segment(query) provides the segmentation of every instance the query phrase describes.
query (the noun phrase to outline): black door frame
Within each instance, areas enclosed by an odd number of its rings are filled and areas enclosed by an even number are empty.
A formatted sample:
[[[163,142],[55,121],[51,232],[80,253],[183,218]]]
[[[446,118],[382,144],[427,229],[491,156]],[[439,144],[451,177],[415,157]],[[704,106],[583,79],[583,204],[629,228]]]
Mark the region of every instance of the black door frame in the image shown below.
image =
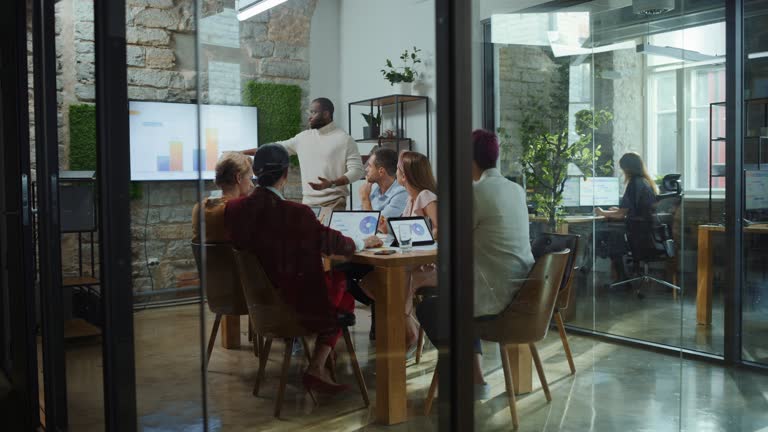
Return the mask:
[[[134,340],[130,203],[130,160],[126,52],[126,25],[125,0],[96,1],[94,5],[97,137],[97,178],[98,184],[100,276],[102,283],[102,303],[104,314],[103,337],[103,365],[105,424],[108,431],[137,431]]]
[[[436,132],[441,151],[437,152],[438,192],[440,197],[439,216],[442,228],[438,234],[440,246],[438,284],[446,295],[440,296],[439,313],[441,318],[439,331],[449,340],[448,350],[439,350],[439,386],[444,397],[438,398],[439,429],[447,431],[469,431],[474,429],[473,381],[465,366],[472,363],[474,331],[472,323],[474,308],[473,282],[472,181],[471,171],[472,149],[470,144],[472,111],[471,66],[473,2],[463,0],[436,0],[436,91],[438,103]]]
[[[726,146],[726,180],[725,213],[726,249],[732,251],[726,255],[726,286],[732,289],[724,289],[724,359],[727,364],[742,364],[742,290],[744,286],[743,268],[743,179],[744,85],[744,65],[743,0],[726,1],[726,135],[731,143]]]
[[[5,410],[0,410],[0,415],[8,419],[5,426],[13,430],[32,430],[39,425],[39,402],[37,360],[34,255],[31,197],[28,82],[27,75],[27,10],[24,2],[9,2],[0,18],[0,98],[2,105],[0,109],[0,153],[2,157],[0,183],[0,240],[3,277],[0,281],[0,317],[3,317],[0,353],[0,370],[4,370],[11,385],[11,395]]]
[[[66,378],[62,305],[61,260],[58,187],[59,179],[59,163],[58,138],[54,0],[33,0],[33,41],[35,120],[36,180],[38,195],[37,205],[38,211],[38,249],[40,294],[45,395],[45,422],[47,431],[66,431],[68,424]]]

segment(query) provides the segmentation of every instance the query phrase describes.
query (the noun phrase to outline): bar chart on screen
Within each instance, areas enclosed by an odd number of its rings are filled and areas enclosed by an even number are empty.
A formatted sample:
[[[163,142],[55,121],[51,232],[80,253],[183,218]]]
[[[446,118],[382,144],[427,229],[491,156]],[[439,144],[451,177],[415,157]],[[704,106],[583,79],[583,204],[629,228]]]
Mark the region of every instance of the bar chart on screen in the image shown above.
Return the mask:
[[[131,179],[135,181],[176,180],[214,179],[216,163],[222,154],[229,151],[240,151],[258,146],[257,108],[253,107],[214,105],[203,105],[131,101],[129,110],[130,122],[131,166]]]

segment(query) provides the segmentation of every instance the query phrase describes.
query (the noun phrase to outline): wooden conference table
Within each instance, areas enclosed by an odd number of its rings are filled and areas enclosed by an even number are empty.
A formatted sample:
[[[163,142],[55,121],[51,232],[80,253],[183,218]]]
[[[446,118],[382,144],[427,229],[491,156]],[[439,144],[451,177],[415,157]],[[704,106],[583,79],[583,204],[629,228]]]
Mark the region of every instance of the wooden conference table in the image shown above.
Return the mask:
[[[724,233],[726,228],[722,225],[715,225],[707,224],[698,226],[698,247],[697,280],[696,315],[698,325],[709,326],[712,321],[712,281],[713,277],[712,264],[713,253],[712,242],[713,233]],[[768,234],[768,224],[755,224],[744,228],[744,233]]]
[[[406,254],[398,253],[391,255],[376,255],[371,251],[366,251],[355,254],[350,262],[374,266],[374,271],[370,274],[376,278],[376,391],[376,419],[378,423],[388,425],[405,422],[407,418],[406,368],[405,349],[405,322],[404,318],[405,298],[409,281],[409,271],[418,266],[437,262],[437,250],[422,250],[416,249]],[[532,362],[530,352],[526,346],[509,349],[510,358],[515,384],[516,393],[527,393],[532,391]],[[472,373],[468,367],[467,373]]]

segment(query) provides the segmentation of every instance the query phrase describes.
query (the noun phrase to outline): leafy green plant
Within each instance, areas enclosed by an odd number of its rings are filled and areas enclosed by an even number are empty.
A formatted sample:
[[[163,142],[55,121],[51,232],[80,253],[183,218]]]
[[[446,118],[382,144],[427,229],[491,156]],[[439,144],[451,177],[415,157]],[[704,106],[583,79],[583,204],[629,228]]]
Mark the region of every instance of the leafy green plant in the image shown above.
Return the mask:
[[[602,153],[600,144],[593,145],[593,136],[595,131],[612,120],[612,114],[605,110],[582,110],[576,113],[574,128],[578,139],[569,143],[568,117],[566,113],[554,118],[547,118],[544,109],[539,105],[525,113],[521,126],[521,141],[523,149],[521,160],[526,176],[527,185],[534,190],[531,198],[539,213],[547,217],[550,227],[554,230],[562,214],[562,195],[568,175],[568,165],[573,162],[586,176],[607,175],[613,170],[611,160],[598,164]]]
[[[375,115],[367,113],[361,113],[369,127],[378,129],[380,127],[382,118],[381,114],[380,112]]]
[[[301,87],[294,85],[267,83],[251,81],[246,84],[244,92],[244,105],[258,107],[258,143],[270,143],[285,140],[294,136],[302,130],[301,124],[302,120],[301,109],[302,96]],[[292,156],[291,161],[293,166],[298,167],[298,158]]]
[[[391,85],[402,82],[407,83],[413,83],[418,76],[418,72],[416,70],[416,65],[423,62],[422,61],[417,54],[421,52],[421,50],[414,46],[412,51],[406,49],[399,57],[402,63],[402,66],[395,67],[390,59],[386,59],[386,68],[381,70],[382,74]]]

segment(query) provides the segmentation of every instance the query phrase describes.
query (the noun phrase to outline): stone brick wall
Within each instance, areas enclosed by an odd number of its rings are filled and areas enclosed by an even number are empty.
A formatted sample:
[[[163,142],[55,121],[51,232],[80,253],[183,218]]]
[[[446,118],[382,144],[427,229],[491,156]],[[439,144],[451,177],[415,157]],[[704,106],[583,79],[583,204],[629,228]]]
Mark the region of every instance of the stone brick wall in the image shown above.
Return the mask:
[[[127,0],[127,36],[128,96],[132,100],[192,103],[241,104],[241,90],[249,80],[294,84],[302,88],[306,107],[309,90],[309,36],[316,0],[293,0],[245,22],[238,22],[233,11],[234,0],[206,0],[203,5],[203,18],[197,27],[194,18],[194,0]],[[196,270],[189,243],[192,235],[191,211],[199,196],[207,196],[214,186],[209,184],[199,193],[196,181],[142,183],[143,196],[131,202],[134,288],[135,292],[175,288],[180,280]],[[57,15],[58,75],[61,169],[68,169],[68,106],[75,103],[93,103],[95,98],[95,60],[93,0],[63,0],[56,4]],[[69,235],[64,238],[63,257],[66,273],[76,272],[76,237]],[[287,199],[301,200],[300,172],[292,168],[286,190]],[[158,258],[159,265],[147,268],[146,258]],[[86,256],[90,245],[85,245]]]
[[[557,66],[548,52],[548,48],[532,46],[510,45],[500,47],[498,54],[498,95],[499,99],[497,103],[498,113],[498,127],[505,128],[511,137],[511,160],[519,160],[522,150],[522,146],[520,142],[520,126],[529,102],[533,100],[544,102],[549,101],[555,90],[558,74]],[[513,164],[508,167],[504,167],[505,174],[518,175],[521,169],[518,164]]]

